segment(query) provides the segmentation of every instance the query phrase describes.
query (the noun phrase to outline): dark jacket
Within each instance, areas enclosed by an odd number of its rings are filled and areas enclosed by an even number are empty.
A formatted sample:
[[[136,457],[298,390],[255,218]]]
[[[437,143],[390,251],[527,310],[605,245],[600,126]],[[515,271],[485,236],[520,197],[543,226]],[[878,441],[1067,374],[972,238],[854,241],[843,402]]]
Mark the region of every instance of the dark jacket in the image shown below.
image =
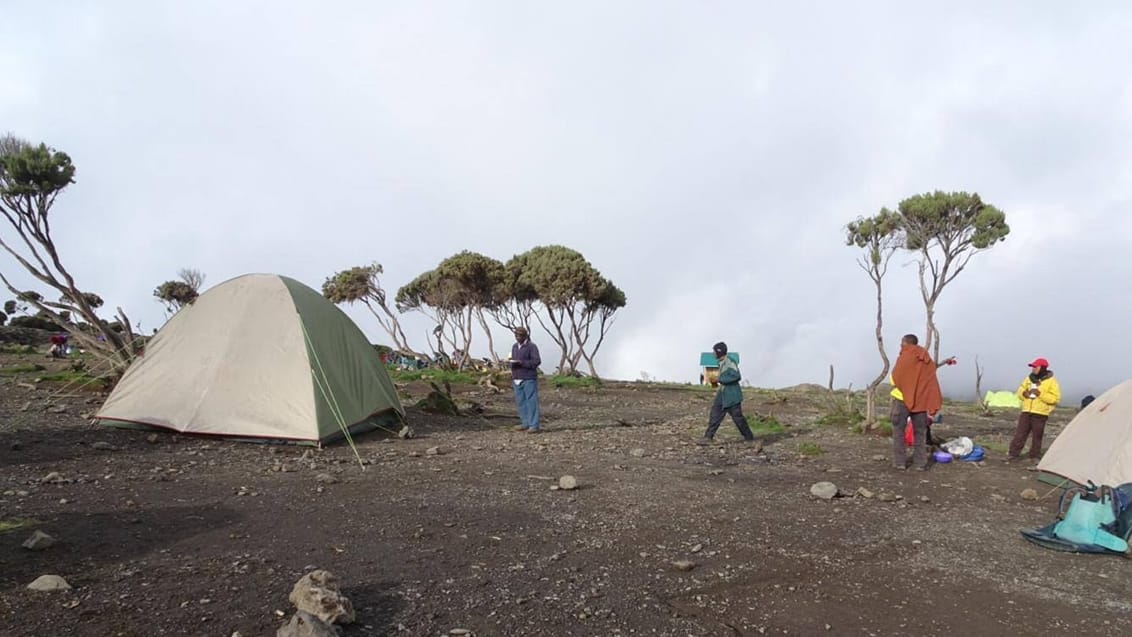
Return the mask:
[[[541,363],[539,351],[536,345],[528,339],[523,345],[517,343],[513,344],[511,358],[511,375],[513,380],[532,380],[537,379],[537,370]]]
[[[719,380],[720,388],[718,393],[722,401],[722,407],[725,409],[741,403],[743,399],[742,391],[739,385],[741,377],[738,367],[731,359],[725,356],[720,362],[720,368]]]

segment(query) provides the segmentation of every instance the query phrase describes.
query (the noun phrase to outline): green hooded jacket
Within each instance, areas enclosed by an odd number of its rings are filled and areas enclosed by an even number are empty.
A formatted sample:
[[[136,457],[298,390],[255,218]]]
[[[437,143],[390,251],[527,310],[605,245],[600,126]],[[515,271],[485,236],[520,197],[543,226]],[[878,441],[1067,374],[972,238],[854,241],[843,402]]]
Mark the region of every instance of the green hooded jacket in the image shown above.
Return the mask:
[[[725,409],[741,403],[743,399],[742,391],[739,385],[741,377],[737,364],[726,355],[720,362],[720,371],[719,378],[720,388],[718,394],[722,401],[722,405]]]

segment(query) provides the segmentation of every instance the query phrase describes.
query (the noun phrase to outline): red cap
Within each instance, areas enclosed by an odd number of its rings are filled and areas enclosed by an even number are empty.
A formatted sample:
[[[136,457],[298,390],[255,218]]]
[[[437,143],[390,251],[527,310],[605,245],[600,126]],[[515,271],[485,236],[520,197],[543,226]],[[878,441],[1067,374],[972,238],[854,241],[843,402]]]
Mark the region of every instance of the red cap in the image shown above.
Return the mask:
[[[1028,365],[1031,367],[1049,367],[1049,363],[1047,359],[1043,358],[1037,358]]]

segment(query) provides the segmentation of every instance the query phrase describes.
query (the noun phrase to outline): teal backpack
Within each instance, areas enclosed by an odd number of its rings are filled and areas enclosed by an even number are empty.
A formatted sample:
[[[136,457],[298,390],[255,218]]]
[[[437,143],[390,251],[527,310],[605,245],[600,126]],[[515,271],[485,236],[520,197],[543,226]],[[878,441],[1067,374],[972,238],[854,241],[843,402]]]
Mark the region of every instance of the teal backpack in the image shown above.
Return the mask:
[[[1020,531],[1026,539],[1047,548],[1065,551],[1092,553],[1116,553],[1128,556],[1129,546],[1128,541],[1132,533],[1132,483],[1115,488],[1104,486],[1099,487],[1090,481],[1085,486],[1068,489],[1060,496],[1058,520],[1041,528]]]

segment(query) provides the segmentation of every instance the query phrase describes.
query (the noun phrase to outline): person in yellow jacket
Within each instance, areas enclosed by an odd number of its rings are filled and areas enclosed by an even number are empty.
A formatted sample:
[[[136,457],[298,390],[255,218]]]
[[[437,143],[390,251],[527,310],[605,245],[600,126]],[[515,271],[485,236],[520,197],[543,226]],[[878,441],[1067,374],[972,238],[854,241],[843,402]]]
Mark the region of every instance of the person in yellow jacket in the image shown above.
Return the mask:
[[[1058,383],[1049,367],[1049,361],[1044,358],[1037,358],[1030,365],[1032,371],[1020,384],[1017,395],[1022,402],[1021,410],[1014,435],[1009,447],[1007,463],[1018,460],[1028,437],[1032,439],[1028,456],[1031,462],[1036,462],[1041,456],[1044,430],[1048,417],[1059,403],[1061,395]]]

